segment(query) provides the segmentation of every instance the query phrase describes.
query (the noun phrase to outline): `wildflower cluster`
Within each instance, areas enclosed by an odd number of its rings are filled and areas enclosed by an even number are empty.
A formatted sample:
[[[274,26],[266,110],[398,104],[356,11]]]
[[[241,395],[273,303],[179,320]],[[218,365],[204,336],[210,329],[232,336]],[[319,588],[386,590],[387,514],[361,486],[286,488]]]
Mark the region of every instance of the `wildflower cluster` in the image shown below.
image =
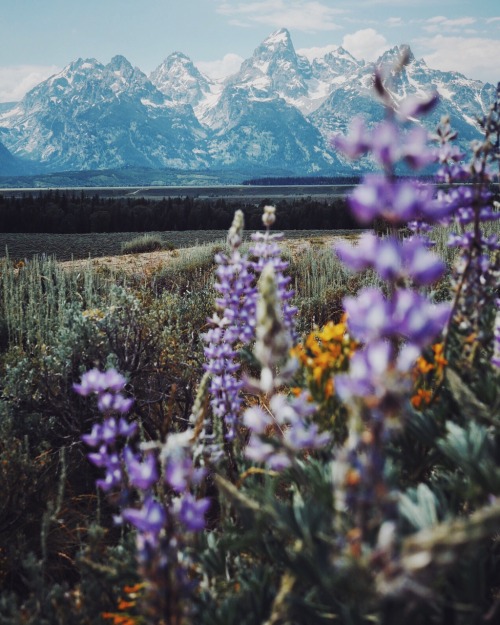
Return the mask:
[[[356,347],[356,342],[348,334],[346,320],[336,323],[330,321],[321,328],[311,332],[304,341],[292,348],[291,355],[297,359],[305,372],[306,384],[314,400],[319,403],[325,399],[327,400],[334,395],[334,382],[333,375],[348,370],[349,360]]]
[[[228,237],[230,255],[217,254],[216,259],[217,264],[215,289],[220,294],[216,301],[217,310],[209,321],[211,327],[203,336],[205,343],[206,370],[210,376],[211,405],[214,418],[224,423],[226,440],[234,440],[241,406],[240,391],[243,385],[237,376],[239,364],[236,358],[236,344],[247,344],[254,337],[255,301],[255,278],[248,258],[239,251],[243,238],[244,219],[242,211],[236,211]]]
[[[282,260],[278,241],[282,239],[282,233],[270,233],[270,227],[275,223],[275,207],[265,206],[262,220],[266,229],[264,233],[253,233],[252,240],[256,243],[250,247],[250,257],[240,252],[243,237],[244,219],[242,211],[236,211],[228,236],[230,251],[229,257],[221,253],[216,256],[217,268],[216,273],[217,279],[215,287],[220,295],[216,300],[217,311],[209,321],[211,328],[204,334],[206,363],[205,368],[210,376],[210,391],[213,416],[217,420],[223,420],[225,427],[225,438],[230,441],[234,439],[242,404],[240,393],[244,382],[237,376],[240,366],[236,357],[236,348],[246,346],[255,338],[258,297],[256,283],[267,265],[272,267],[278,287],[280,301],[283,302],[283,319],[290,334],[294,335],[294,316],[297,310],[288,303],[294,292],[288,289],[290,278],[283,274],[289,264]]]
[[[205,470],[194,465],[192,445],[193,431],[189,429],[180,433],[170,433],[165,444],[134,441],[138,433],[138,425],[127,421],[123,415],[132,407],[133,400],[124,396],[122,392],[127,384],[125,378],[113,369],[103,372],[93,369],[83,375],[80,383],[74,385],[74,391],[83,396],[96,394],[98,407],[105,417],[102,424],[95,424],[90,433],[82,436],[83,442],[97,450],[87,455],[89,460],[96,466],[105,470],[105,478],[97,480],[97,484],[119,508],[120,513],[115,518],[117,523],[127,522],[136,529],[137,557],[141,573],[148,584],[147,600],[154,605],[154,612],[165,614],[178,610],[176,602],[189,585],[186,572],[187,561],[182,559],[187,533],[199,532],[205,528],[205,516],[210,506],[209,498],[197,498],[194,494],[205,477]]]
[[[250,437],[245,450],[246,457],[255,462],[264,463],[273,470],[282,470],[292,465],[297,454],[307,449],[321,448],[327,444],[330,439],[329,433],[320,433],[317,423],[312,422],[311,417],[315,412],[315,405],[309,401],[306,392],[290,398],[276,391],[289,380],[295,364],[289,358],[291,343],[290,333],[284,322],[273,266],[269,264],[264,267],[259,284],[259,298],[257,308],[256,339],[254,353],[261,366],[261,374],[259,380],[248,380],[247,384],[251,389],[264,393],[269,401],[266,407],[254,406],[246,409],[243,416],[243,422],[250,431]]]
[[[410,400],[414,408],[420,409],[430,404],[434,393],[443,380],[444,371],[448,361],[444,356],[444,342],[440,342],[432,345],[429,354],[418,356],[413,372],[415,383],[415,391]]]
[[[349,203],[354,215],[364,224],[382,218],[388,225],[391,233],[382,239],[371,233],[361,236],[356,248],[343,243],[336,247],[337,254],[347,267],[354,271],[373,269],[387,284],[384,293],[374,288],[365,288],[355,297],[345,297],[344,302],[349,331],[364,344],[351,358],[349,373],[335,377],[337,394],[357,416],[350,424],[348,440],[334,462],[337,486],[345,493],[344,503],[353,513],[360,539],[364,540],[378,508],[385,510],[384,516],[389,519],[396,514],[385,478],[385,445],[393,429],[401,426],[411,388],[411,372],[422,349],[428,346],[448,321],[451,309],[448,303],[435,304],[422,292],[415,290],[432,284],[444,274],[444,262],[431,252],[429,242],[421,234],[402,240],[397,229],[415,220],[435,223],[453,210],[448,203],[434,196],[432,186],[411,180],[397,180],[396,173],[399,165],[404,164],[415,170],[423,168],[435,159],[433,152],[427,148],[427,134],[420,125],[408,131],[404,125],[410,117],[414,119],[437,103],[435,95],[423,101],[412,99],[403,100],[396,108],[379,73],[375,78],[375,84],[386,111],[386,119],[369,131],[359,119],[353,123],[349,136],[336,138],[334,144],[351,157],[358,157],[369,152],[382,169],[382,173],[366,176],[350,197]]]
[[[351,337],[347,329],[345,315],[339,323],[327,322],[323,327],[313,330],[304,340],[291,349],[291,356],[297,360],[300,368],[294,377],[295,386],[291,389],[293,393],[301,394],[301,387],[306,388],[316,406],[315,422],[319,424],[322,430],[332,432],[335,440],[342,440],[345,435],[345,412],[335,393],[335,376],[348,371],[350,360],[358,346],[357,342]]]
[[[474,141],[472,159],[464,165],[460,160],[464,157],[451,142],[456,136],[447,117],[443,118],[437,130],[436,138],[439,144],[438,155],[439,164],[438,179],[451,186],[449,190],[439,192],[442,199],[451,209],[444,223],[452,225],[457,229],[449,238],[448,246],[460,249],[460,257],[452,275],[452,288],[454,292],[453,312],[451,317],[464,361],[471,357],[474,361],[475,345],[486,346],[489,340],[489,319],[486,311],[497,308],[497,289],[500,272],[500,241],[495,233],[488,236],[484,234],[483,225],[500,219],[498,204],[494,202],[490,185],[495,175],[489,164],[491,157],[498,158],[494,151],[494,145],[500,136],[500,117],[496,102],[482,121],[485,133],[484,142]]]

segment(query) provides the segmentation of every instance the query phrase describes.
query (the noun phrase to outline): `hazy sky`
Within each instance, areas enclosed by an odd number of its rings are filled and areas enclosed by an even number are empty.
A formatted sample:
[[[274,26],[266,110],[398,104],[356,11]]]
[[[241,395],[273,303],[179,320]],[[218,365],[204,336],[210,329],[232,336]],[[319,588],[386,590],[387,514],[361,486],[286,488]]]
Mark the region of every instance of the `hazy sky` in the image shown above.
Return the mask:
[[[415,55],[437,69],[461,71],[468,77],[496,83],[500,80],[500,0],[131,0],[0,0],[0,102],[18,100],[34,85],[78,58],[94,58],[105,64],[116,54],[123,54],[133,64],[148,74],[173,51],[185,52],[205,73],[217,77],[237,71],[242,59],[249,57],[262,40],[279,27],[289,28],[296,50],[343,45],[356,57],[371,60],[390,46],[401,43],[410,44]]]

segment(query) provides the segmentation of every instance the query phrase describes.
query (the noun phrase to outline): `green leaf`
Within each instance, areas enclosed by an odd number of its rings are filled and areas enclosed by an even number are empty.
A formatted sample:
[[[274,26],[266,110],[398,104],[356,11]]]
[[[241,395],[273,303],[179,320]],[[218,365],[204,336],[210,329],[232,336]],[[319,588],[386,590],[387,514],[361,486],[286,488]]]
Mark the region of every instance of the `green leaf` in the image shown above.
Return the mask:
[[[400,495],[399,504],[399,510],[401,514],[415,529],[420,530],[428,528],[437,525],[439,521],[439,503],[437,498],[431,489],[427,485],[422,483],[415,489],[411,489],[404,494]]]

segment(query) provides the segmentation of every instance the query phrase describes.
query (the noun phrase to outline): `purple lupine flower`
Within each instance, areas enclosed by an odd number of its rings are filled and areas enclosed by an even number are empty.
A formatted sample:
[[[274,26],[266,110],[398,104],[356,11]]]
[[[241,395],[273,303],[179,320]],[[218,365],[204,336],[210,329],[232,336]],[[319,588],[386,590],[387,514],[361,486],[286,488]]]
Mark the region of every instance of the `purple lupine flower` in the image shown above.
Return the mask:
[[[74,384],[73,387],[76,392],[82,396],[86,396],[93,393],[101,393],[108,390],[114,393],[121,391],[126,386],[126,381],[124,377],[115,370],[111,369],[105,372],[102,372],[95,368],[88,371],[82,375],[81,382],[80,384]]]
[[[447,323],[451,312],[451,303],[433,304],[424,296],[409,289],[401,289],[396,292],[394,306],[391,318],[391,322],[394,326],[393,334],[398,334],[405,338],[411,343],[424,347],[431,342]]]
[[[215,417],[223,419],[226,427],[225,438],[231,441],[235,435],[241,404],[240,392],[241,384],[236,377],[239,367],[236,357],[235,344],[240,341],[245,344],[253,339],[254,327],[250,321],[255,318],[255,279],[250,262],[239,253],[239,247],[242,241],[243,214],[240,210],[236,212],[228,237],[232,253],[228,256],[219,253],[215,258],[217,264],[215,288],[220,295],[215,301],[220,314],[216,312],[208,322],[211,327],[202,337],[206,344],[205,351],[206,362],[204,366],[206,371],[211,374],[210,387],[212,411]]]
[[[320,449],[325,447],[329,442],[331,437],[327,432],[320,433],[318,425],[313,423],[307,423],[301,420],[301,421],[294,423],[289,429],[285,430],[284,437],[284,441],[287,447],[293,450]]]
[[[103,457],[105,464],[105,478],[96,480],[96,484],[103,490],[107,492],[112,489],[116,489],[122,485],[123,481],[123,475],[121,462],[117,454],[110,454],[107,458]]]
[[[435,151],[429,150],[428,143],[429,138],[426,130],[421,126],[417,126],[408,132],[404,139],[404,145],[401,156],[403,161],[409,165],[413,169],[418,170],[436,161]]]
[[[182,496],[179,509],[179,518],[187,530],[195,532],[202,531],[205,527],[205,516],[210,506],[210,500],[207,498],[196,499],[191,493],[187,493]]]
[[[125,447],[124,452],[124,458],[130,484],[135,487],[141,490],[146,491],[152,487],[157,482],[159,475],[158,473],[157,460],[153,453],[146,454],[143,460],[131,451],[130,447]]]
[[[253,432],[260,434],[264,433],[265,431],[273,422],[269,412],[265,411],[260,406],[252,406],[245,410],[243,417],[243,422],[245,426]]]
[[[347,136],[340,135],[336,135],[333,139],[332,143],[335,148],[343,152],[348,158],[355,159],[367,153],[371,146],[371,137],[368,132],[363,117],[355,117],[351,122],[349,128],[349,132]]]
[[[401,138],[398,127],[390,121],[384,121],[374,127],[371,136],[371,153],[383,167],[390,166],[400,158],[401,142]]]
[[[334,249],[338,256],[345,266],[354,271],[361,271],[373,267],[377,256],[378,248],[378,237],[371,233],[363,233],[358,239],[356,247],[347,242],[341,241],[335,244]]]
[[[338,395],[343,401],[347,401],[356,396],[361,397],[380,396],[385,394],[385,377],[393,359],[393,348],[388,341],[380,340],[371,342],[362,350],[355,352],[350,361],[349,374],[338,374],[335,379],[335,388]]]
[[[254,270],[257,277],[261,276],[264,269],[267,265],[271,265],[274,271],[275,277],[275,281],[282,311],[282,315],[283,321],[292,338],[296,338],[295,323],[295,317],[297,312],[297,308],[289,304],[289,300],[293,297],[295,291],[288,289],[290,277],[285,276],[284,273],[288,267],[288,263],[282,260],[281,255],[281,250],[277,242],[283,239],[283,233],[270,233],[268,230],[264,233],[255,232],[251,237],[255,243],[250,249],[251,253],[257,258],[253,265]]]
[[[120,465],[118,455],[114,452],[110,452],[106,445],[102,445],[97,452],[93,452],[87,455],[87,458],[96,466],[101,468],[109,466],[113,466]]]
[[[102,441],[102,425],[98,424],[93,424],[90,434],[85,434],[81,437],[84,442],[88,445],[92,447],[98,446]]]
[[[432,188],[428,185],[411,181],[390,182],[383,176],[375,174],[366,175],[362,184],[355,189],[349,198],[349,205],[355,217],[362,223],[369,223],[379,217],[392,224],[401,224],[419,218],[428,211],[428,207],[432,199]]]
[[[167,461],[165,473],[165,478],[168,483],[176,492],[181,493],[185,492],[189,487],[194,469],[192,459],[185,455],[184,457],[176,458]]]
[[[98,408],[102,413],[116,412],[123,414],[129,411],[135,401],[131,398],[127,398],[118,392],[118,394],[107,392],[98,394]]]
[[[407,269],[407,274],[417,286],[423,286],[431,284],[437,281],[444,273],[446,269],[445,263],[437,256],[429,251],[427,241],[418,237],[414,237],[402,243],[404,258],[403,262]]]
[[[292,463],[289,453],[278,446],[265,441],[255,433],[252,433],[245,449],[245,456],[252,462],[264,464],[274,471],[281,471],[290,467]]]
[[[373,287],[368,287],[360,291],[357,297],[350,297],[344,298],[344,307],[348,317],[348,324],[350,329],[355,336],[364,342],[375,340],[387,335],[392,329],[390,314],[391,310],[390,304],[379,290]]]
[[[251,432],[250,438],[245,451],[246,457],[255,462],[264,463],[271,469],[280,471],[291,466],[293,456],[301,451],[322,448],[330,442],[330,436],[326,433],[320,433],[317,425],[310,421],[310,417],[316,412],[316,406],[306,398],[306,394],[302,394],[297,397],[289,398],[280,393],[271,396],[268,412],[257,406],[248,408],[244,414],[244,422]],[[281,438],[266,439],[265,434],[268,427],[274,424],[281,433]]]
[[[165,443],[162,448],[161,453],[162,462],[165,467],[165,472],[164,479],[176,492],[181,493],[187,492],[190,486],[195,486],[200,484],[206,474],[205,469],[196,467],[193,461],[193,430],[187,430],[183,432],[169,434]]]
[[[154,536],[158,535],[164,527],[167,519],[165,507],[151,497],[147,497],[140,509],[132,508],[127,508],[122,511],[122,515],[123,519],[129,522],[141,532],[150,534]]]
[[[375,235],[366,233],[360,237],[357,247],[344,243],[336,244],[335,251],[346,266],[355,271],[371,268],[375,270],[383,280],[394,281],[404,278],[410,279],[418,286],[431,284],[441,277],[445,269],[444,261],[428,250],[428,242],[420,237],[415,237],[401,241],[394,237],[381,238]]]
[[[103,442],[109,445],[114,443],[119,434],[119,428],[117,420],[113,417],[110,417],[103,422],[101,433],[101,437]]]

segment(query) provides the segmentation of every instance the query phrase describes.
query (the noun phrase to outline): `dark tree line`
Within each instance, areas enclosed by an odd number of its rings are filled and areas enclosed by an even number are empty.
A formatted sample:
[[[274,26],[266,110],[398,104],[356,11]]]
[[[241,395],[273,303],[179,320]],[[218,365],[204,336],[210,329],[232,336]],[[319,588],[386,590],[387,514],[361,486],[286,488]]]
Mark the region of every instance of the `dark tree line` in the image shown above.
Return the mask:
[[[348,212],[344,198],[333,198],[329,200],[320,200],[308,198],[285,199],[275,202],[268,199],[256,204],[246,204],[238,200],[178,198],[166,198],[159,200],[140,198],[102,198],[97,195],[88,196],[83,193],[53,191],[48,193],[26,194],[22,197],[11,197],[0,195],[0,231],[12,233],[60,233],[129,232],[200,230],[225,230],[230,227],[235,210],[241,209],[245,212],[247,230],[261,229],[262,205],[276,203],[279,216],[279,227],[284,230],[349,229],[358,227]]]

